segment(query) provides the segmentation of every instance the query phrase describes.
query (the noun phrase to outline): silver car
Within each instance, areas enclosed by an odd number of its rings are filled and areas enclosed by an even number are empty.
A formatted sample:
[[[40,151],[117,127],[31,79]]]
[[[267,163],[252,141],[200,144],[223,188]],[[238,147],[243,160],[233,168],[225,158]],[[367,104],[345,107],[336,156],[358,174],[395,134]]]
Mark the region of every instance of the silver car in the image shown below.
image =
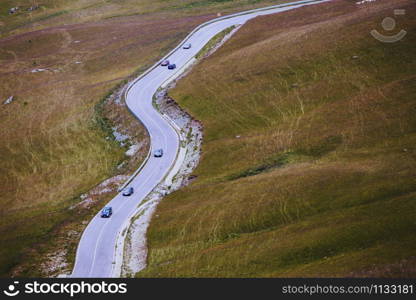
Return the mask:
[[[104,208],[101,212],[101,218],[107,218],[111,217],[112,213],[112,207],[104,207]]]

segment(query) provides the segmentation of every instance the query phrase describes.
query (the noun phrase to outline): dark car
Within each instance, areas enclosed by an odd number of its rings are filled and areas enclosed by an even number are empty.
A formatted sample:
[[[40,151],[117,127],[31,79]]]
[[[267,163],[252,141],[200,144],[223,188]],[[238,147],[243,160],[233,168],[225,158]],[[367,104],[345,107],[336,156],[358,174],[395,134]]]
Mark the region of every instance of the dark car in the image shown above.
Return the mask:
[[[176,64],[169,64],[168,67],[168,69],[172,70],[176,68]]]
[[[125,188],[123,191],[122,195],[125,196],[131,196],[134,192],[134,188],[132,187],[127,187],[129,188]]]
[[[102,211],[101,212],[101,217],[104,218],[109,218],[112,214],[112,207],[104,207]]]
[[[170,64],[169,60],[164,60],[163,62],[162,60],[161,66],[168,66]]]
[[[188,43],[184,45],[183,48],[184,49],[190,49],[192,47],[191,43]]]
[[[162,157],[163,155],[163,149],[159,149],[154,152],[154,157]]]

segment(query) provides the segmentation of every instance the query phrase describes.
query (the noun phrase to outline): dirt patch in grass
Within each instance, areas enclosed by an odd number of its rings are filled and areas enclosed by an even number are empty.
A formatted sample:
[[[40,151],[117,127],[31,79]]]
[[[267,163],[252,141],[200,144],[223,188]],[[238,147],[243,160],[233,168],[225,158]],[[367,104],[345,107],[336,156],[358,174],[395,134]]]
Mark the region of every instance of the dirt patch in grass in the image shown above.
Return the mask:
[[[146,267],[147,253],[147,247],[146,232],[152,218],[159,216],[153,214],[160,201],[168,194],[185,187],[193,181],[197,177],[194,175],[190,175],[197,165],[199,161],[202,141],[202,125],[179,107],[174,100],[167,96],[167,91],[176,83],[173,83],[167,88],[158,92],[155,96],[154,104],[161,113],[168,116],[180,129],[182,135],[186,138],[182,141],[181,146],[185,148],[186,152],[178,172],[174,176],[169,184],[163,181],[146,197],[139,207],[136,216],[132,218],[132,221],[127,233],[124,248],[124,253],[121,277],[134,277],[134,274]]]
[[[409,258],[401,260],[395,263],[379,266],[375,266],[366,270],[359,272],[351,273],[349,277],[358,277],[363,278],[361,277],[378,278],[414,278],[416,275],[416,257],[409,257]]]

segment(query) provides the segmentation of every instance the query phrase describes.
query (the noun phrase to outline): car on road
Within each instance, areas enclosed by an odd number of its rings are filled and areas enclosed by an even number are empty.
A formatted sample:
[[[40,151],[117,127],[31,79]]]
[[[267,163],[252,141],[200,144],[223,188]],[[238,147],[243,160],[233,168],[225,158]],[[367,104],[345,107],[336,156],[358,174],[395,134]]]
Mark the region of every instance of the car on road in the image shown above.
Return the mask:
[[[130,187],[123,189],[122,195],[125,196],[130,196],[134,193],[134,189],[133,187]]]
[[[168,69],[172,70],[176,68],[176,64],[169,64],[168,67]]]
[[[184,49],[190,49],[192,47],[191,43],[188,43],[184,45],[183,48]]]
[[[112,214],[112,207],[104,207],[102,211],[101,212],[101,218],[109,218]]]
[[[157,149],[154,153],[154,157],[162,157],[163,155],[163,149]]]
[[[169,60],[163,60],[161,64],[161,66],[168,66],[170,64]]]

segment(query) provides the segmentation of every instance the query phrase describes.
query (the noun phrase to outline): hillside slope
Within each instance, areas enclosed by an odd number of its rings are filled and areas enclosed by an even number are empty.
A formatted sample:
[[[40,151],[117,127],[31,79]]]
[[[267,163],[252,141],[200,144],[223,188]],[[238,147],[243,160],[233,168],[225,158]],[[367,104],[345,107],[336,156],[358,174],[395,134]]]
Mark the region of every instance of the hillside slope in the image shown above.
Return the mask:
[[[93,203],[82,209],[74,210],[68,208],[83,201],[80,197],[108,178],[120,174],[129,175],[140,163],[147,152],[145,129],[129,113],[124,106],[103,101],[113,90],[144,70],[173,48],[184,36],[201,23],[223,13],[265,5],[275,1],[211,1],[175,0],[171,1],[135,0],[46,0],[42,1],[22,0],[3,0],[0,5],[0,243],[8,246],[0,248],[0,276],[50,276],[60,274],[61,256],[66,256],[66,268],[70,269],[80,234],[88,221],[115,194],[114,190],[96,196]],[[121,146],[112,135],[112,127],[128,128],[130,136],[141,146],[137,156],[129,160],[125,153],[129,145]],[[42,266],[50,257],[52,273],[43,271]],[[14,14],[7,13],[12,7],[20,7]],[[8,104],[2,103],[12,95],[14,100]],[[40,6],[33,10],[27,10],[36,4]],[[118,168],[123,163],[124,168]]]
[[[396,277],[415,276],[416,225],[415,221],[416,201],[416,57],[415,48],[416,6],[411,0],[384,0],[358,5],[353,1],[337,0],[332,2],[256,19],[248,23],[218,51],[201,63],[169,93],[180,105],[204,124],[203,158],[195,173],[198,177],[191,185],[168,196],[159,206],[151,223],[148,235],[149,256],[147,269],[139,273],[138,277],[200,277],[353,276],[385,276]],[[406,15],[397,17],[397,25],[410,32],[403,40],[391,44],[378,42],[369,33],[374,28],[382,32],[380,22],[397,8],[406,9]]]

